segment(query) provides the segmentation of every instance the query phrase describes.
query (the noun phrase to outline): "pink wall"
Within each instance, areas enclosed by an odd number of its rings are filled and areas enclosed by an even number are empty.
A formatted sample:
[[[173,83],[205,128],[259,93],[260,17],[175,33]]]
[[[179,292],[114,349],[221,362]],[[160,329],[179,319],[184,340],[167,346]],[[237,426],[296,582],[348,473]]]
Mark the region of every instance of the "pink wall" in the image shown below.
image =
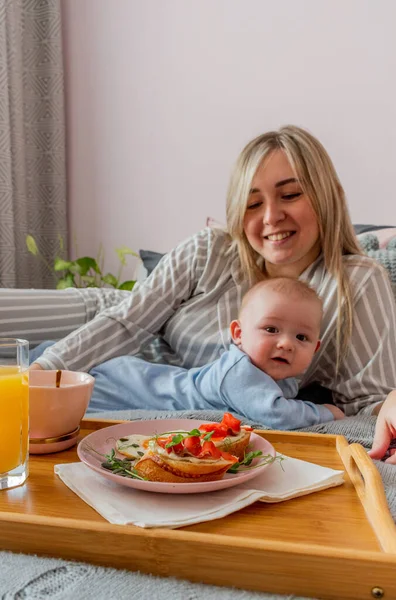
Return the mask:
[[[354,222],[396,223],[396,195],[393,184],[396,161],[395,77],[396,67],[396,6],[392,0],[384,0],[380,3],[338,0],[326,3],[315,0],[248,0],[116,0],[62,0],[66,73],[70,223],[72,236],[78,239],[79,253],[95,253],[101,241],[106,247],[108,268],[115,269],[114,247],[120,245],[165,251],[204,225],[207,214],[224,221],[225,194],[231,167],[243,145],[256,134],[288,122],[309,128],[328,148],[346,189]]]

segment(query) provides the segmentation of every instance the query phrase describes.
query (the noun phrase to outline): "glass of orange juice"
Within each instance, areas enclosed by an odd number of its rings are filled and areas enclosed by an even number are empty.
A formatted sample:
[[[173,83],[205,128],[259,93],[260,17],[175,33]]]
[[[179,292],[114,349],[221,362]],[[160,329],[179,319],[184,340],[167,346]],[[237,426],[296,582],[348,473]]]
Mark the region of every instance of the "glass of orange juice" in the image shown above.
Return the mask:
[[[28,476],[28,396],[29,392],[28,379],[28,367],[29,345],[26,340],[7,338],[0,338],[0,490],[14,487],[23,484]]]

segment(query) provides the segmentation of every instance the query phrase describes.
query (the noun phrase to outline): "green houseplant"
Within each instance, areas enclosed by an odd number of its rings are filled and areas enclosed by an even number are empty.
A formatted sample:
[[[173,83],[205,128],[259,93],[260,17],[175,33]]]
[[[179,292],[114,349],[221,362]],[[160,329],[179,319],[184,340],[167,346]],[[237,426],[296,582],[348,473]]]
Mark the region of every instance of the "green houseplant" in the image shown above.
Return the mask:
[[[127,265],[126,258],[129,254],[141,260],[139,255],[128,247],[124,246],[115,249],[120,263],[117,275],[110,273],[103,273],[104,254],[102,245],[100,246],[97,258],[85,256],[72,261],[66,260],[58,256],[54,259],[53,266],[49,264],[40,252],[33,236],[27,234],[26,239],[26,245],[29,252],[33,255],[38,257],[54,275],[57,281],[56,286],[57,289],[64,289],[72,287],[80,288],[87,287],[102,287],[109,286],[117,289],[126,290],[132,290],[137,280],[130,280],[122,281],[121,277],[123,269]],[[59,253],[63,255],[64,249],[63,236],[59,236]]]

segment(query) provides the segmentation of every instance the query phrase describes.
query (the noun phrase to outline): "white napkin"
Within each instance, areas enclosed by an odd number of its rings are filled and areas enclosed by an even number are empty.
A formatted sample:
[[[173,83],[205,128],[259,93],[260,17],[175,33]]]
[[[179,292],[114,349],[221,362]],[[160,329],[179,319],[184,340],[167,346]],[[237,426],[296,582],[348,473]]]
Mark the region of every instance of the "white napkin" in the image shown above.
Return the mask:
[[[145,528],[159,527],[166,528],[175,528],[220,518],[232,513],[259,500],[266,502],[280,502],[327,488],[337,486],[343,483],[343,472],[285,456],[281,466],[277,460],[255,478],[244,484],[210,493],[187,494],[167,494],[146,492],[118,485],[102,477],[81,462],[55,465],[54,471],[68,487],[111,523],[123,525],[131,524]]]

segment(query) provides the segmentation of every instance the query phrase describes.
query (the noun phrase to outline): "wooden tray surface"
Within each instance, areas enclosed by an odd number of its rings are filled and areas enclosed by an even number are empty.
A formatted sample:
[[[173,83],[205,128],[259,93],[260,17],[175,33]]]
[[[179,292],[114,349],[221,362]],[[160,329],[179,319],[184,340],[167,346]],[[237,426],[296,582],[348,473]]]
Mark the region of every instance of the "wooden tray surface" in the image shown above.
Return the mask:
[[[387,507],[380,476],[364,450],[357,444],[349,445],[342,436],[281,432],[260,431],[274,446],[278,452],[335,469],[347,470],[344,485],[281,503],[268,504],[259,502],[224,518],[174,530],[148,529],[110,524],[64,485],[54,473],[54,464],[77,461],[76,447],[60,453],[30,456],[30,476],[25,486],[0,492],[0,549],[54,556],[167,576],[172,576],[218,585],[232,586],[268,592],[334,599],[396,598],[396,529]],[[81,438],[94,430],[117,423],[113,421],[84,420],[82,425]]]

